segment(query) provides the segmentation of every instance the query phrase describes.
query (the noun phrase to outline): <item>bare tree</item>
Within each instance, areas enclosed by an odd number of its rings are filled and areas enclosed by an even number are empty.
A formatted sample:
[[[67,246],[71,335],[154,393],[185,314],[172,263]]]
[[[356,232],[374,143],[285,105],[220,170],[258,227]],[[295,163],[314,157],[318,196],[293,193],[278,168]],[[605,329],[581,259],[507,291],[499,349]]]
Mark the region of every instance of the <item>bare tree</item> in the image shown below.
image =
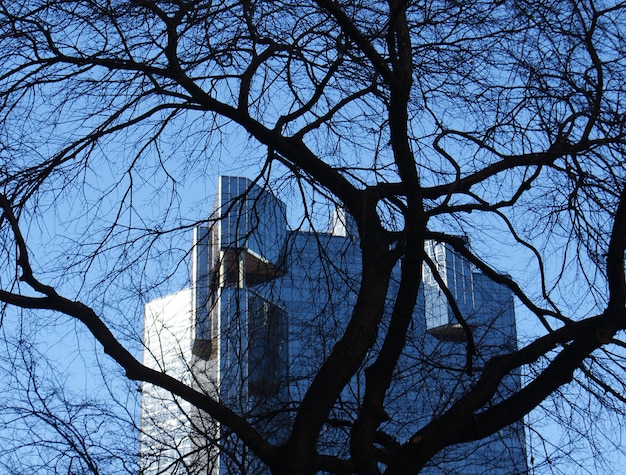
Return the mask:
[[[113,394],[103,405],[95,396],[87,397],[81,394],[67,382],[69,375],[61,368],[53,367],[49,358],[39,353],[25,341],[13,341],[5,333],[1,371],[4,391],[12,395],[2,400],[0,407],[2,414],[0,421],[0,463],[3,473],[67,473],[72,474],[137,473],[137,462],[135,456],[137,443],[133,416],[126,411],[133,406],[122,404]]]
[[[545,0],[385,2],[277,2],[185,0],[30,0],[0,2],[1,210],[2,254],[7,264],[0,275],[0,301],[19,308],[44,330],[50,310],[70,327],[78,321],[132,381],[151,383],[211,417],[275,474],[334,473],[417,473],[435,456],[454,444],[483,439],[519,421],[552,397],[581,410],[568,396],[572,387],[585,391],[594,403],[622,412],[624,400],[624,344],[619,338],[626,326],[624,264],[626,243],[625,138],[625,3],[615,0]],[[269,439],[250,416],[195,384],[143,364],[136,358],[139,308],[165,288],[176,288],[188,251],[182,237],[210,216],[206,176],[256,167],[255,180],[290,199],[305,217],[301,226],[316,228],[327,204],[340,205],[356,221],[362,266],[349,318],[330,332],[318,328],[328,344],[321,363],[294,405],[284,441]],[[423,248],[428,239],[447,244],[489,278],[513,291],[528,318],[538,321],[540,335],[517,350],[509,348],[478,367],[472,327],[451,297],[450,302],[468,343],[461,370],[479,375],[428,421],[415,421],[405,441],[384,432],[385,411],[406,382],[396,371],[408,351],[423,267],[436,270]],[[318,447],[319,434],[332,422],[341,429],[348,448],[332,454]],[[342,395],[357,373],[365,376],[349,421],[333,419],[341,411]],[[503,399],[496,395],[509,374],[521,371],[527,375],[525,383]],[[389,302],[390,283],[398,287]],[[332,274],[330,258],[323,268]]]

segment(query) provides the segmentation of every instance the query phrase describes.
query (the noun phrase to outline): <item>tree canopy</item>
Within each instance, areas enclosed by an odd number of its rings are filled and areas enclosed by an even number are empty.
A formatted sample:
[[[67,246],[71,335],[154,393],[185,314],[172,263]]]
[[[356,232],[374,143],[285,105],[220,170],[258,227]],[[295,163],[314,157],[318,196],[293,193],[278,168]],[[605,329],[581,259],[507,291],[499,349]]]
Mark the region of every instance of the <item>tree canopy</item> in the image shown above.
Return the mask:
[[[110,355],[130,381],[152,383],[190,403],[230,430],[274,473],[416,473],[446,446],[487,436],[523,418],[550,399],[588,412],[568,396],[568,387],[583,391],[595,405],[620,413],[624,410],[625,251],[626,247],[626,30],[626,3],[617,0],[319,1],[105,0],[1,0],[0,5],[0,228],[3,265],[0,286],[4,315],[19,309],[19,318],[3,317],[5,362],[28,371],[30,358],[12,358],[13,345],[24,349],[52,327],[80,333],[85,352]],[[284,443],[270,442],[237,410],[171,376],[144,366],[137,357],[141,308],[146,301],[179,285],[189,251],[184,242],[192,228],[208,221],[213,176],[242,171],[291,202],[292,226],[314,230],[336,204],[354,219],[359,234],[362,271],[351,315],[298,403]],[[428,239],[449,244],[478,270],[516,294],[519,315],[536,330],[533,339],[488,361],[474,384],[445,411],[413,429],[410,438],[381,444],[379,428],[414,314]],[[316,442],[342,390],[366,363],[366,386],[349,432],[349,453],[318,455]],[[494,399],[501,380],[516,370],[525,373],[524,386],[502,401]],[[402,265],[397,293],[389,305],[387,290],[398,262]],[[467,370],[472,371],[471,330],[468,326]]]

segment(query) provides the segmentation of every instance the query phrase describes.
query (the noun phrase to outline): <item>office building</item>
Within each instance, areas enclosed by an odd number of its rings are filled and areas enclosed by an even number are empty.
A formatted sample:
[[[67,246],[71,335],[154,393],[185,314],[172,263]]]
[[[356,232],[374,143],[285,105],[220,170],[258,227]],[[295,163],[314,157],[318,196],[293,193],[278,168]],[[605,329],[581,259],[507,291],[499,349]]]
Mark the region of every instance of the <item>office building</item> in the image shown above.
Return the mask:
[[[347,323],[358,291],[360,271],[360,249],[354,226],[348,216],[337,210],[326,232],[290,231],[287,221],[285,204],[268,191],[244,178],[220,177],[213,215],[194,231],[191,288],[150,302],[146,307],[144,327],[144,364],[164,371],[221,400],[247,418],[275,444],[285,440],[294,408]],[[512,293],[478,273],[447,244],[428,242],[425,248],[442,280],[438,281],[427,265],[408,343],[389,394],[388,419],[380,428],[401,441],[445,409],[480,375],[480,367],[491,355],[516,348],[516,336]],[[184,473],[223,474],[268,472],[222,427],[184,402],[146,383],[142,389],[141,473]],[[527,472],[523,425],[518,423],[484,441],[451,447],[435,459],[424,473],[511,474]],[[362,370],[343,391],[318,442],[319,453],[348,455],[348,425],[355,417],[363,390]],[[465,331],[457,322],[438,283],[446,283],[471,329],[477,346],[473,375],[466,371]],[[502,396],[520,386],[520,377],[514,375],[504,382]],[[395,270],[389,295],[392,299],[399,268]]]

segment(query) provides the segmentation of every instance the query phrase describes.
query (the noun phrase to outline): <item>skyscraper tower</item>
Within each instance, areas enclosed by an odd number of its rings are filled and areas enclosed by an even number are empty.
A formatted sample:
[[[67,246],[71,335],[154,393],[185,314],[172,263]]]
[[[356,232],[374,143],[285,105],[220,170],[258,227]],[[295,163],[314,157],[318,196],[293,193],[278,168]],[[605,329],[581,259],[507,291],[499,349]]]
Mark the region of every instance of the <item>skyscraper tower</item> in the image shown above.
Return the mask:
[[[274,444],[286,440],[293,412],[349,320],[356,297],[361,271],[360,247],[351,218],[338,208],[326,233],[288,229],[285,204],[268,191],[242,177],[220,177],[213,215],[194,231],[191,287],[151,302],[146,307],[144,327],[144,364],[169,373],[218,399],[249,420]],[[493,355],[516,348],[515,318],[512,293],[475,270],[446,243],[427,242],[425,251],[433,266],[424,265],[423,284],[404,354],[388,396],[388,421],[380,428],[400,441],[447,408],[479,376],[481,365]],[[149,385],[144,385],[142,396],[141,468],[143,473],[266,474],[267,470],[224,428],[185,402]],[[483,441],[459,445],[442,452],[424,473],[510,474],[527,472],[523,426],[518,423]],[[365,379],[360,370],[342,393],[318,442],[319,453],[349,455],[349,423],[356,418]],[[477,348],[472,376],[466,372],[466,330],[470,328]],[[467,325],[465,330],[457,320],[440,285],[447,287]],[[521,377],[515,374],[503,383],[502,396],[519,387]],[[392,279],[388,297],[392,301],[398,284]]]

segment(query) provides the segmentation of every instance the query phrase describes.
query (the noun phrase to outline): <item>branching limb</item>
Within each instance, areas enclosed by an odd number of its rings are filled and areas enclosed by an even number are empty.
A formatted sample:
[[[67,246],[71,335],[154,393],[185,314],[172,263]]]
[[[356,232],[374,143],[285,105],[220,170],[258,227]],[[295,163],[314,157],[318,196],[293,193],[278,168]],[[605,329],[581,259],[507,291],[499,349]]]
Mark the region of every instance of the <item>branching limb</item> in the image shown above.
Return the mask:
[[[271,465],[277,455],[277,448],[269,444],[252,426],[249,422],[211,397],[189,387],[177,379],[166,374],[149,368],[140,363],[116,338],[108,327],[92,309],[80,302],[69,300],[59,295],[54,288],[40,282],[34,275],[30,262],[26,243],[10,204],[5,195],[0,195],[0,207],[3,212],[3,217],[10,225],[18,250],[18,264],[22,271],[20,280],[45,297],[27,297],[0,290],[0,298],[6,302],[27,308],[46,309],[56,311],[74,318],[83,323],[98,342],[102,345],[103,351],[114,359],[125,371],[129,379],[151,383],[163,388],[188,401],[198,408],[207,412],[210,416],[231,428],[262,460]]]
[[[388,469],[387,474],[413,474],[443,447],[453,444],[482,438],[520,419],[536,407],[561,386],[572,381],[574,373],[595,350],[610,342],[617,331],[626,329],[626,290],[623,261],[626,248],[626,189],[621,195],[612,230],[607,265],[610,294],[609,305],[603,314],[577,322],[571,323],[537,340],[524,348],[513,353],[492,358],[474,388],[454,404],[450,410],[413,435]],[[558,345],[564,347],[543,371],[524,387],[501,402],[487,409],[481,410],[495,394],[503,378],[513,370],[532,363],[545,356]]]

